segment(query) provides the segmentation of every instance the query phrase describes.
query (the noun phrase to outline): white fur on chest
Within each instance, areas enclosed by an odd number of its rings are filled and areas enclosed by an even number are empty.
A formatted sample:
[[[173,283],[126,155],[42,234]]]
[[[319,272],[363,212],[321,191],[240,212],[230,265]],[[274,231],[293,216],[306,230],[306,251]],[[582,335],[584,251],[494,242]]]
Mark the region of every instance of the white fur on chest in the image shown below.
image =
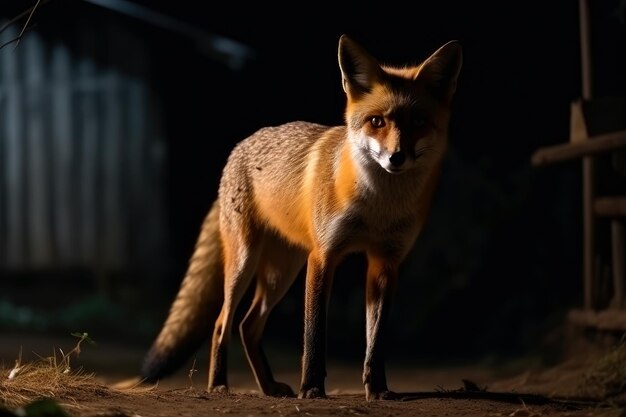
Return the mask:
[[[381,180],[370,173],[360,176],[356,198],[345,206],[342,210],[318,219],[316,228],[325,249],[330,251],[347,252],[374,250],[383,247],[398,247],[401,252],[415,240],[419,228],[420,218],[424,216],[420,211],[418,197],[423,188],[423,181],[418,178],[412,178],[407,176],[418,172],[406,173],[407,177],[398,176],[383,172],[388,177]],[[377,165],[375,169],[382,171]]]

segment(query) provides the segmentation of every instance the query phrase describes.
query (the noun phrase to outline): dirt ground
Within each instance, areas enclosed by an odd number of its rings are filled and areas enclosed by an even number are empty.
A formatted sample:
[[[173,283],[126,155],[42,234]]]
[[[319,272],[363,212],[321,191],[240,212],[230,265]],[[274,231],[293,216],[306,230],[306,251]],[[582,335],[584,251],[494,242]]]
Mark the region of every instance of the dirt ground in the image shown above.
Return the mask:
[[[234,342],[229,359],[231,394],[208,394],[204,389],[206,383],[205,352],[198,352],[196,363],[154,386],[129,387],[128,380],[134,377],[144,353],[143,349],[117,344],[100,343],[96,346],[84,346],[80,355],[72,364],[72,369],[93,374],[93,381],[88,384],[73,386],[52,385],[43,391],[63,406],[71,416],[142,416],[204,416],[225,415],[237,417],[269,415],[286,416],[459,416],[508,416],[512,417],[531,416],[600,416],[625,417],[625,401],[596,401],[588,396],[583,398],[579,389],[583,376],[596,358],[587,353],[575,356],[555,367],[544,369],[526,359],[495,367],[482,362],[457,367],[419,366],[389,360],[388,379],[390,389],[402,394],[400,400],[366,402],[360,380],[360,364],[334,361],[328,365],[327,399],[307,400],[291,398],[267,398],[259,394],[240,348]],[[0,382],[0,400],[8,409],[15,409],[15,394],[28,392],[27,374],[8,380],[8,374],[22,350],[22,363],[52,355],[52,350],[61,347],[67,353],[71,348],[72,338],[55,339],[24,335],[2,335],[0,358],[3,371]],[[286,352],[268,348],[268,356],[275,365],[276,378],[297,388],[299,380],[299,359],[296,352]],[[480,391],[467,391],[463,380],[473,381]],[[33,391],[22,397],[33,399]],[[189,369],[198,369],[189,378]]]

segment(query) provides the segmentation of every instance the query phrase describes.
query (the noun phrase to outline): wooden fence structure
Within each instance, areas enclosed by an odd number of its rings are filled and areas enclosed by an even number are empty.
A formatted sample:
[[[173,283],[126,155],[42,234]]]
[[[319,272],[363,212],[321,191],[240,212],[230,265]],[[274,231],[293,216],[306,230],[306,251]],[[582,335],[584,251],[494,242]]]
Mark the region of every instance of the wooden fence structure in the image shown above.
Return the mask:
[[[29,32],[16,49],[11,45],[0,50],[0,271],[33,270],[60,270],[77,267],[116,273],[148,267],[153,268],[164,262],[166,235],[165,171],[167,150],[158,97],[151,88],[148,49],[144,40],[114,22],[77,21],[73,35],[48,38],[45,33]],[[0,44],[17,36],[19,27],[12,27],[0,34]]]

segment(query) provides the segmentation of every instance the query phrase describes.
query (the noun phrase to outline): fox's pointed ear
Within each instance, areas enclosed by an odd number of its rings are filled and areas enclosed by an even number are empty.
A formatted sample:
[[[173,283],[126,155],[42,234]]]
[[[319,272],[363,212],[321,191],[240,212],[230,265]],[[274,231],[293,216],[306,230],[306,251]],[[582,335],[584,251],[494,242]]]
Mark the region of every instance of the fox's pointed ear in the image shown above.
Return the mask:
[[[370,91],[375,82],[381,77],[382,70],[377,60],[358,44],[346,35],[342,35],[339,41],[338,56],[340,69],[342,74],[342,83],[344,91],[349,95],[360,95]]]
[[[462,47],[458,41],[450,41],[442,46],[420,65],[416,79],[424,80],[433,92],[440,97],[450,99],[456,90],[458,77],[461,69],[463,57],[462,56]]]

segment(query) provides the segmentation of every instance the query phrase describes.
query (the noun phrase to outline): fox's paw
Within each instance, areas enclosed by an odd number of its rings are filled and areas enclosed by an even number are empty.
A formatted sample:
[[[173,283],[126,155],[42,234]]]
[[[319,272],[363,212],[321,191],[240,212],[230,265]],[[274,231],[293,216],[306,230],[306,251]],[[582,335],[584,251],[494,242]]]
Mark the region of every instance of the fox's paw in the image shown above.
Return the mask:
[[[279,382],[273,382],[268,388],[265,393],[266,395],[276,397],[296,397],[294,392],[289,385]]]
[[[217,385],[208,388],[208,392],[213,393],[218,393],[225,394],[229,393],[229,389],[227,385]]]
[[[305,389],[301,389],[298,398],[303,399],[307,399],[326,398],[326,394],[322,388],[314,387],[313,388]]]
[[[375,392],[377,391],[371,391],[368,389],[366,389],[366,400],[368,401],[381,400],[396,400],[400,398],[400,396],[396,393],[392,391],[386,390]]]

